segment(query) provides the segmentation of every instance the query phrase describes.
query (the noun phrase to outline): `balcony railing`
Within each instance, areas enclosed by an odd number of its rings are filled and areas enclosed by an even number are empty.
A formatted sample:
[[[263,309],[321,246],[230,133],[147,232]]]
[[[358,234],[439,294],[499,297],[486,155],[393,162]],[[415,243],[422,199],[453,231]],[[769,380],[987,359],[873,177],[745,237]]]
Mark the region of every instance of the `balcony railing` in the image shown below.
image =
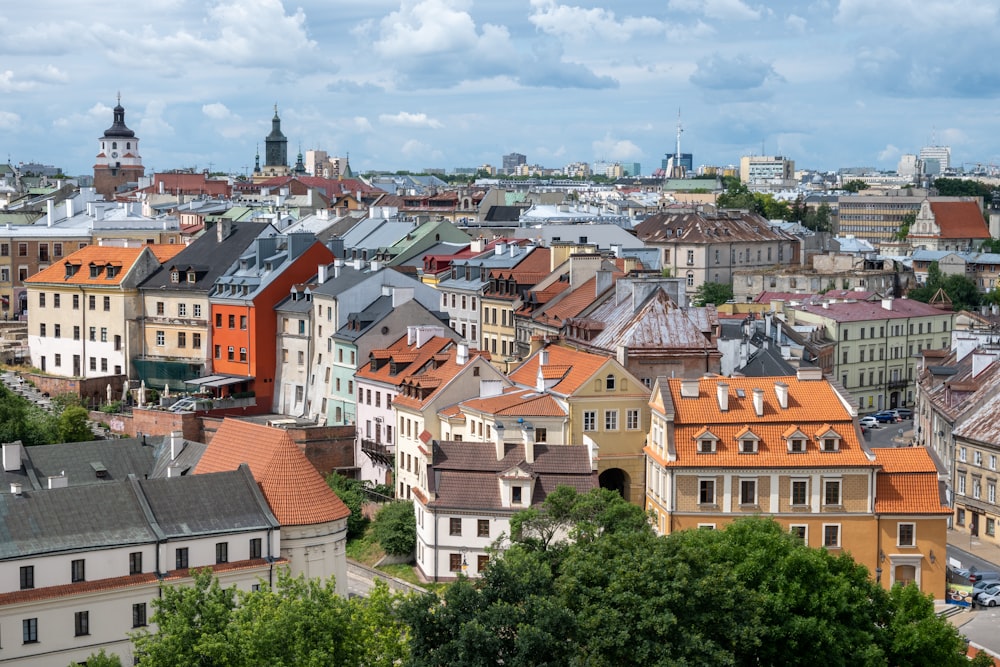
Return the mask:
[[[389,467],[393,466],[394,462],[394,452],[391,446],[373,440],[362,438],[361,443],[362,452],[366,454],[374,463]]]
[[[889,390],[898,389],[902,389],[906,387],[909,381],[905,379],[901,379],[899,380],[892,380],[887,383],[887,387]]]

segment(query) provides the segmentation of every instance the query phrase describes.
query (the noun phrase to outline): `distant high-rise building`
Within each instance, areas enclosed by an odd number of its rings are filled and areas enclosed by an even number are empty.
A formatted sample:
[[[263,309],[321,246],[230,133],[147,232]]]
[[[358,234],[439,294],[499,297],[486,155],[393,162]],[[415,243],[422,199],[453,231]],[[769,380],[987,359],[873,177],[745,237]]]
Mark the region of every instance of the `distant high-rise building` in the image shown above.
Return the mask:
[[[667,153],[661,163],[661,168],[669,175],[670,175],[668,170],[672,169],[676,172],[677,168],[682,168],[686,173],[690,173],[694,171],[693,164],[693,153],[680,153],[679,156],[675,153]]]
[[[326,151],[318,150],[307,150],[305,154],[305,168],[307,173],[312,176],[321,177],[329,177],[329,170],[328,155]]]
[[[919,153],[919,158],[923,166],[923,174],[935,175],[942,174],[950,168],[950,146],[932,146],[922,147]]]
[[[742,156],[740,162],[740,179],[742,183],[749,185],[762,185],[783,186],[794,185],[794,161],[780,156]]]
[[[526,164],[526,156],[518,153],[510,153],[502,157],[502,168],[503,172],[509,174],[513,173],[521,166]]]
[[[897,168],[897,175],[904,177],[915,177],[919,172],[919,163],[917,155],[913,154],[903,154],[900,159]]]
[[[624,172],[626,176],[637,177],[641,175],[641,163],[635,162],[631,162],[629,163],[624,163],[623,166]]]

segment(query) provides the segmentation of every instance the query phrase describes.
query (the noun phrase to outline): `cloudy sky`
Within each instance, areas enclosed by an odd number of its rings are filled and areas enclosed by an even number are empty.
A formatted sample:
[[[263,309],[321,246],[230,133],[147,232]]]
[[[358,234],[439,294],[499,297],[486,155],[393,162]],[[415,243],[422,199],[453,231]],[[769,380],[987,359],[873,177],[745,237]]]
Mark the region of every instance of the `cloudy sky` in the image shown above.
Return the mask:
[[[137,134],[146,170],[190,167],[240,173],[251,168],[277,103],[292,163],[299,146],[349,156],[355,170],[499,165],[503,153],[523,152],[531,163],[554,167],[577,161],[639,161],[647,174],[674,145],[678,108],[684,128],[682,151],[694,153],[695,164],[733,164],[744,154],[783,154],[803,167],[871,166],[894,169],[900,156],[932,143],[952,145],[952,163],[1000,163],[1000,139],[995,106],[1000,73],[993,60],[995,34],[1000,33],[1000,3],[981,0],[602,0],[341,0],[99,0],[36,0],[0,15],[0,159],[59,165],[69,174],[91,173],[98,139],[111,122],[117,92],[121,93],[127,123]]]

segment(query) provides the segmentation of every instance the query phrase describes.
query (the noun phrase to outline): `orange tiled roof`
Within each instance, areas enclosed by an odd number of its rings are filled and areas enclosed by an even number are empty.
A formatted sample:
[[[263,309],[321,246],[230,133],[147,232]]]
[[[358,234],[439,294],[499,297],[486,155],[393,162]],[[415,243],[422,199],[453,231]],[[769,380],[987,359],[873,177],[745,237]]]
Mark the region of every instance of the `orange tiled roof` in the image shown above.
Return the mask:
[[[776,468],[831,467],[876,467],[875,463],[858,439],[853,418],[827,380],[801,380],[794,376],[774,377],[758,377],[700,378],[698,398],[681,398],[681,379],[668,379],[667,384],[674,412],[676,460],[662,462],[669,467],[770,467]],[[820,443],[815,435],[832,429],[841,437],[837,452],[820,452]],[[706,428],[718,438],[715,454],[698,454],[698,437]],[[759,439],[757,453],[739,453],[739,437],[748,427]],[[787,439],[798,432],[806,436],[806,452],[794,453],[788,451]],[[728,410],[722,413],[718,406],[716,385],[721,382],[728,384]],[[758,417],[753,406],[753,391],[756,387],[764,390],[763,415]],[[780,382],[788,385],[787,409],[780,407],[774,386]]]
[[[930,205],[934,214],[936,224],[941,228],[941,238],[961,239],[966,238],[989,238],[990,234],[979,205],[975,202],[960,201],[958,202],[931,202]]]
[[[937,473],[937,468],[926,449],[922,447],[881,447],[871,449],[876,457],[876,461],[885,473]]]
[[[540,393],[533,389],[527,389],[512,387],[506,389],[501,395],[484,398],[475,398],[464,401],[458,406],[463,408],[497,416],[536,416],[540,417],[557,416],[566,416],[566,411],[549,393]]]
[[[531,356],[508,376],[514,383],[526,387],[535,387],[537,382],[540,352],[548,351],[548,365],[555,367],[569,367],[569,372],[562,376],[562,380],[550,389],[554,393],[564,395],[572,395],[608,361],[609,357],[576,350],[560,345],[549,345]]]
[[[376,359],[384,360],[390,358],[400,362],[405,360],[411,363],[395,375],[391,374],[392,364],[386,363],[373,372],[371,368],[371,363],[366,363],[355,373],[358,379],[373,381],[397,385],[441,351],[454,343],[450,338],[434,336],[425,342],[420,348],[408,345],[408,335],[403,335],[385,350],[376,350],[372,352]]]
[[[303,525],[323,523],[348,517],[350,511],[334,493],[284,430],[235,419],[225,419],[208,445],[195,470],[196,474],[236,470],[241,463],[247,463],[278,521],[283,525]]]
[[[24,283],[54,283],[70,285],[90,285],[99,286],[118,285],[122,282],[144,250],[148,248],[161,263],[171,258],[186,247],[178,244],[166,245],[161,244],[126,248],[109,246],[89,245],[74,252],[63,259],[56,262],[27,279]],[[99,276],[91,278],[90,265],[104,267],[110,265],[121,268],[114,277],[108,279],[106,270],[101,271]],[[66,263],[80,267],[73,276],[66,277]]]
[[[880,473],[877,478],[875,512],[883,514],[935,514],[950,515],[952,510],[942,505],[937,477],[936,473]]]
[[[409,396],[399,392],[393,399],[393,405],[420,410],[435,398],[440,387],[444,386],[481,356],[480,351],[470,350],[468,359],[463,365],[456,362],[458,347],[451,347],[446,352],[448,356],[446,361],[436,361],[436,367],[425,366],[418,372],[409,373],[402,379],[401,383],[413,384],[422,388],[431,388],[430,392],[425,397]],[[415,371],[422,367],[413,363],[408,370]]]

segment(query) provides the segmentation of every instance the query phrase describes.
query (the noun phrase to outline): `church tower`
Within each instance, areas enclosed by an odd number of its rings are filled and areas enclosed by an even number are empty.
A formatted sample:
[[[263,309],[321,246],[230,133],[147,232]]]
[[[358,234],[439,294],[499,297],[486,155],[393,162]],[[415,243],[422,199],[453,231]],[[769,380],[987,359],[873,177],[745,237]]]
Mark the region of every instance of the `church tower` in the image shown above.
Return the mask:
[[[265,137],[265,158],[263,167],[255,168],[253,182],[260,182],[274,177],[287,176],[291,174],[291,170],[288,165],[287,152],[287,140],[280,127],[281,122],[278,114],[277,105],[275,105],[271,132]]]
[[[129,183],[138,184],[138,180],[145,174],[138,148],[139,141],[134,132],[125,125],[125,111],[120,102],[120,93],[117,104],[113,111],[113,123],[99,140],[100,149],[94,167],[94,188],[107,200],[112,200],[120,187]]]

